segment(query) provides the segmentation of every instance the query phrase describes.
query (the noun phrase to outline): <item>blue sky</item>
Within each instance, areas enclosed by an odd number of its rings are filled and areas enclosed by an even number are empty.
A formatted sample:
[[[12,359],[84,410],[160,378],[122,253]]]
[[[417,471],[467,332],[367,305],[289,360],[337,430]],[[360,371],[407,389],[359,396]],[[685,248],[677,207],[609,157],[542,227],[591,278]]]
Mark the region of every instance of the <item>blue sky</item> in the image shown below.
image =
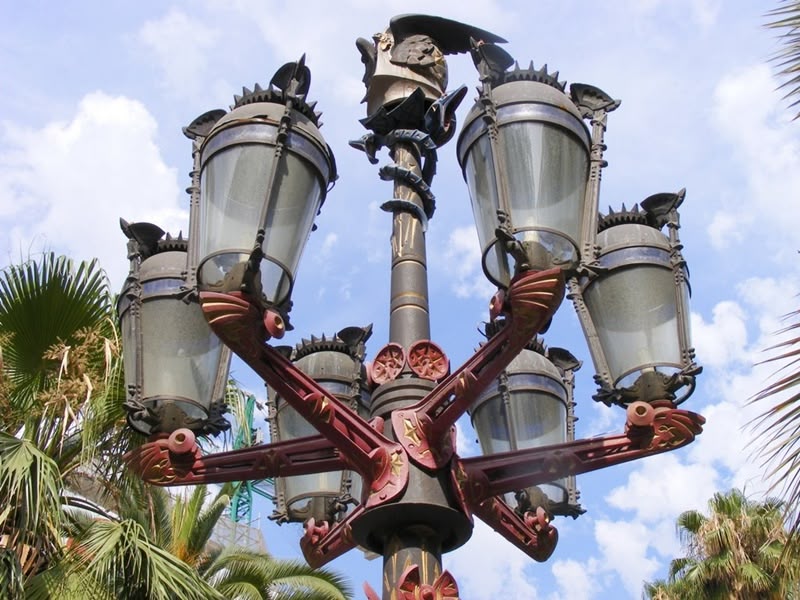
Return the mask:
[[[701,0],[608,0],[600,4],[576,0],[441,2],[435,7],[419,1],[278,2],[265,0],[10,2],[0,3],[0,265],[49,249],[82,259],[98,257],[118,288],[128,268],[118,218],[153,221],[174,232],[187,229],[190,146],[180,129],[205,110],[228,106],[241,87],[267,82],[278,66],[305,53],[312,72],[311,97],[319,101],[326,139],[335,152],[341,178],[323,208],[301,264],[294,300],[292,343],[304,336],[374,322],[373,353],[387,341],[390,218],[378,208],[392,193],[365,158],[346,145],[363,134],[362,67],[353,41],[383,29],[394,13],[431,12],[480,26],[509,39],[506,49],[522,63],[547,64],[568,81],[597,85],[623,103],[610,117],[600,210],[640,201],[653,193],[687,188],[681,233],[692,276],[693,341],[705,372],[687,406],[709,418],[706,430],[694,445],[677,452],[578,478],[586,514],[576,521],[558,520],[562,541],[549,563],[536,564],[484,527],[478,526],[470,543],[444,559],[466,598],[508,597],[545,599],[639,598],[642,581],[663,575],[670,559],[680,552],[674,532],[674,518],[686,508],[703,508],[713,492],[739,485],[754,495],[764,490],[763,469],[751,456],[749,420],[758,412],[745,402],[766,383],[774,367],[755,366],[781,326],[780,316],[795,308],[799,291],[797,242],[800,136],[767,62],[779,43],[762,26],[772,2]],[[493,290],[482,276],[468,196],[455,159],[454,141],[440,151],[436,212],[427,237],[434,341],[445,348],[454,366],[464,360],[480,340],[477,330]],[[585,437],[623,429],[623,412],[594,405],[591,362],[570,305],[563,305],[546,340],[549,345],[567,347],[585,362],[578,376],[578,436]],[[269,549],[281,556],[298,556],[298,527],[279,527],[265,520],[272,508],[261,506],[261,523]],[[380,564],[353,553],[331,565],[347,572],[358,589],[363,579],[379,585]],[[470,61],[465,55],[450,58],[450,86],[478,83]],[[472,434],[462,426],[460,454],[475,454]],[[258,382],[239,364],[233,374],[256,390]],[[463,121],[471,93],[459,113]]]

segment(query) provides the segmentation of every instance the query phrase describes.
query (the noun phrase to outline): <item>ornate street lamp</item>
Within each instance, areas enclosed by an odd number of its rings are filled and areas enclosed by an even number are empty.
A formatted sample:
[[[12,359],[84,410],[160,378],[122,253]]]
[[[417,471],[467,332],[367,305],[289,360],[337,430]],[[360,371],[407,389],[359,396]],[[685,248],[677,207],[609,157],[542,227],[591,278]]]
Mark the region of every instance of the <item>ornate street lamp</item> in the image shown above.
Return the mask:
[[[299,62],[286,64],[275,74],[266,90],[257,85],[236,98],[233,110],[219,118],[203,140],[200,150],[201,201],[198,218],[198,286],[201,291],[246,293],[266,309],[268,331],[275,337],[281,337],[290,306],[290,296],[298,263],[315,217],[337,175],[333,155],[319,132],[319,115],[305,99],[310,83],[310,73],[302,57]]]
[[[286,347],[290,359],[302,372],[311,377],[329,392],[364,419],[369,415],[369,394],[364,363],[365,343],[371,334],[371,326],[364,328],[352,327],[344,329],[332,338],[321,337],[304,340],[293,349]],[[352,470],[342,470],[276,479],[276,511],[270,518],[279,522],[296,522],[303,523],[312,518],[317,522],[339,522],[352,506],[360,503],[362,488],[360,475]],[[275,442],[297,439],[315,435],[317,430],[273,390],[268,388],[271,440]]]
[[[582,364],[564,349],[546,349],[539,340],[535,340],[520,352],[495,381],[482,392],[469,410],[473,427],[476,431],[483,455],[487,456],[524,449],[564,443],[575,439],[571,420],[574,419],[572,408],[574,373]],[[567,515],[575,517],[584,512],[576,502],[577,496],[574,477],[566,477],[506,495],[506,503],[517,506],[517,511],[523,513],[540,505],[553,515]]]
[[[694,363],[694,352],[690,341],[688,300],[690,293],[686,263],[681,254],[682,246],[678,236],[679,220],[678,209],[684,198],[685,191],[652,195],[631,210],[611,211],[599,221],[596,260],[586,267],[585,274],[574,278],[570,283],[574,302],[588,341],[600,389],[594,398],[609,405],[613,403],[625,406],[635,401],[669,401],[676,404],[684,401],[694,390],[696,375],[702,370]],[[666,224],[669,234],[665,235],[661,230]]]
[[[482,252],[484,273],[491,281],[501,287],[507,287],[515,271],[509,260],[513,256],[517,272],[530,269],[543,270],[554,267],[569,269],[578,265],[580,245],[588,233],[581,231],[588,217],[584,214],[594,208],[585,200],[590,160],[590,135],[578,108],[564,92],[565,83],[558,81],[558,73],[548,74],[546,66],[536,71],[531,63],[531,68],[497,72],[487,68],[479,98],[468,115],[458,141],[458,155],[469,189]],[[479,46],[473,52],[480,64],[486,59]]]
[[[545,69],[509,69],[515,61],[496,45],[506,40],[483,30],[438,17],[403,15],[392,19],[387,30],[356,42],[365,66],[367,117],[360,121],[369,132],[351,144],[375,164],[379,150],[386,147],[393,162],[380,168],[380,178],[393,182],[393,198],[381,205],[392,216],[389,339],[364,369],[366,330],[347,328],[332,339],[313,339],[292,350],[270,346],[269,339],[283,336],[298,261],[316,214],[335,175],[334,158],[319,133],[317,116],[306,100],[310,76],[303,60],[282,66],[267,89],[246,90],[230,113],[213,111],[199,118],[185,132],[194,140],[192,206],[201,206],[190,226],[200,305],[214,333],[268,384],[273,405],[271,443],[203,456],[188,427],[153,437],[126,458],[144,480],[162,486],[283,478],[279,520],[307,519],[300,547],[311,566],[321,565],[357,546],[384,556],[383,599],[458,599],[457,583],[441,566],[441,555],[467,542],[476,516],[536,561],[547,560],[559,538],[551,520],[555,514],[578,515],[575,475],[683,447],[701,433],[704,417],[674,406],[690,392],[696,374],[686,324],[688,290],[677,236],[679,195],[661,195],[643,202],[644,217],[604,217],[597,235],[597,211],[607,117],[620,103],[592,85],[574,84],[568,89]],[[471,196],[487,277],[500,288],[490,304],[491,337],[464,363],[454,369],[441,347],[430,340],[425,233],[436,208],[431,186],[439,148],[455,135],[455,110],[467,88],[447,93],[447,54],[471,52],[483,86],[458,140],[458,155]],[[585,440],[574,440],[573,375],[581,363],[565,350],[534,351],[531,344],[547,327],[565,295],[566,281],[583,323],[601,383],[600,399],[627,406],[624,433]],[[455,450],[455,422],[470,410],[485,455],[461,459]],[[343,471],[362,483],[358,504],[342,512]],[[369,600],[379,596],[367,586]]]
[[[125,380],[129,396],[126,406],[128,422],[133,429],[145,435],[170,433],[183,428],[188,429],[199,435],[212,435],[228,428],[229,424],[224,418],[224,397],[230,353],[209,327],[197,302],[186,285],[187,241],[182,238],[163,237],[165,231],[149,223],[129,223],[121,221],[123,231],[129,239],[128,250],[130,272],[118,301],[118,311],[123,340]]]

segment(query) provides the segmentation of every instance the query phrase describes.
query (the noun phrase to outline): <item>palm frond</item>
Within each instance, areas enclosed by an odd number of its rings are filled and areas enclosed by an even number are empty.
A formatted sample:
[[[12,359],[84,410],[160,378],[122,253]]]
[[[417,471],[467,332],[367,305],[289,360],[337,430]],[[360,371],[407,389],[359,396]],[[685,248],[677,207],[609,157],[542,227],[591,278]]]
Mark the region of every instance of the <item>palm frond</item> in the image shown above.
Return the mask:
[[[42,538],[53,543],[59,539],[61,520],[61,475],[54,461],[29,440],[16,438],[0,431],[0,500],[0,530],[11,532],[24,542],[30,544],[32,539]]]
[[[800,2],[790,0],[784,2],[778,7],[769,12],[767,16],[771,19],[766,26],[779,32],[778,39],[782,47],[772,58],[779,68],[779,75],[785,79],[781,87],[787,90],[785,98],[790,99],[800,97],[800,78],[796,75],[800,69]],[[797,106],[800,100],[795,100],[790,106]]]
[[[70,555],[70,572],[85,572],[102,585],[103,589],[116,590],[122,597],[158,600],[181,598],[189,600],[208,600],[222,597],[200,579],[190,567],[168,552],[150,542],[144,528],[133,520],[127,519],[119,522],[96,521],[75,541],[75,549]]]
[[[50,253],[21,265],[8,266],[0,274],[0,329],[13,337],[4,349],[4,363],[7,373],[17,389],[18,394],[31,401],[35,393],[45,385],[48,378],[52,377],[52,365],[44,357],[47,350],[59,339],[69,344],[77,331],[101,323],[111,311],[111,297],[106,276],[95,261],[81,263],[76,267],[70,259]]]
[[[794,335],[768,348],[767,352],[781,350],[761,363],[775,363],[780,366],[775,376],[781,375],[752,398],[749,403],[771,403],[750,424],[758,433],[757,441],[760,445],[756,451],[761,458],[770,478],[774,482],[771,492],[781,492],[786,501],[785,508],[790,524],[790,535],[800,530],[800,434],[800,360],[800,336]],[[795,311],[783,317],[791,322],[777,334],[785,334],[800,329],[800,311]],[[796,13],[800,18],[800,6],[796,6]],[[789,9],[781,6],[780,10]]]
[[[352,591],[347,581],[341,576],[325,569],[313,569],[307,565],[298,561],[275,560],[268,555],[239,548],[228,548],[220,554],[207,571],[207,579],[216,589],[228,598],[236,598],[235,593],[247,591],[251,593],[254,588],[260,590],[263,598],[277,597],[288,600],[344,600],[352,598]]]

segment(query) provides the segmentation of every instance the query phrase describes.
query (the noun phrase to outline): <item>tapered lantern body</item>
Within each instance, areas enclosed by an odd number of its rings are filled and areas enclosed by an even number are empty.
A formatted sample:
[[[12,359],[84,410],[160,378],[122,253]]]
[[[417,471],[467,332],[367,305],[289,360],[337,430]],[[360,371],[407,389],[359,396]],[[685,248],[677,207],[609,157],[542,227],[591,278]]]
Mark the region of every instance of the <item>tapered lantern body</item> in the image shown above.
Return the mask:
[[[216,433],[227,425],[221,414],[230,354],[209,327],[197,303],[188,299],[185,284],[187,257],[185,240],[162,240],[149,245],[141,245],[132,238],[135,249],[132,270],[118,301],[118,311],[123,339],[125,376],[129,395],[127,406],[129,424],[142,434],[167,433],[186,427],[199,434]],[[140,224],[127,226],[135,231]]]
[[[511,71],[484,88],[484,93],[468,115],[458,142],[458,158],[468,185],[482,253],[484,273],[495,284],[505,288],[516,271],[509,257],[514,256],[517,269],[571,268],[577,264],[583,231],[586,189],[589,167],[590,138],[579,111],[563,91],[563,86],[544,71],[530,70]]]
[[[595,274],[582,278],[581,295],[586,308],[578,312],[590,341],[590,347],[601,387],[598,399],[625,404],[637,400],[684,400],[693,389],[694,376],[698,371],[690,343],[688,298],[689,294],[688,275],[677,238],[677,205],[660,216],[653,212],[635,210],[612,213],[601,220],[597,241],[599,252]],[[672,223],[669,236],[662,232],[661,227],[668,222]],[[665,194],[660,196],[678,198],[676,194]]]
[[[501,376],[483,392],[470,410],[471,419],[484,455],[489,455],[562,443],[568,440],[568,420],[570,413],[571,394],[562,372],[540,352],[525,349],[512,361]],[[569,486],[574,487],[574,478],[564,478],[523,491],[534,507],[541,506],[556,514],[572,514],[567,508],[571,496]],[[513,506],[517,503],[513,494],[507,494],[506,501]]]
[[[356,471],[346,470],[278,478],[276,484],[278,495],[275,519],[293,522],[304,522],[312,516],[317,522],[325,521],[332,522],[340,520],[350,508],[361,501],[362,483],[361,477]],[[362,361],[364,348],[363,343],[349,345],[337,336],[328,340],[324,336],[320,339],[306,340],[295,348],[292,358],[297,367],[316,381],[330,393],[364,418],[369,414],[369,396],[366,385],[366,374]],[[268,390],[273,414],[271,433],[275,442],[317,435],[317,430],[273,390]],[[356,327],[345,331],[364,331]]]
[[[293,103],[290,95],[264,92],[257,88],[240,99],[233,110],[218,121],[203,142],[201,153],[201,202],[199,214],[199,248],[198,287],[204,291],[245,291],[267,306],[285,306],[289,299],[300,257],[328,188],[336,176],[333,155],[320,134],[313,111],[299,99]]]

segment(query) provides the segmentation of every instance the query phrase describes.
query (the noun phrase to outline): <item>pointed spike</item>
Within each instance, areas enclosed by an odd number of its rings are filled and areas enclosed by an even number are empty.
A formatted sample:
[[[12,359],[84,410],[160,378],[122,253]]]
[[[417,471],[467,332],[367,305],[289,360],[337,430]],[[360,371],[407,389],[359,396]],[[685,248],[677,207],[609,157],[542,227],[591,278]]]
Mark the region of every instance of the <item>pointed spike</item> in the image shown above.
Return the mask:
[[[321,129],[323,127],[324,123],[322,121],[318,121],[316,126],[317,126],[318,129]]]
[[[243,96],[251,95],[252,93],[249,89],[243,86],[242,90],[243,92]]]
[[[551,75],[553,79],[557,81],[558,80],[559,72],[560,71],[554,71]]]
[[[314,343],[318,342],[320,340],[315,335],[311,335],[311,342]]]
[[[235,104],[237,104],[242,100],[242,96],[237,94],[238,95],[234,95],[234,100]]]
[[[314,117],[315,115],[316,120],[319,120],[323,113],[321,112],[314,112]]]
[[[309,108],[313,111],[317,105],[318,103],[318,101],[313,101],[308,103],[307,103]]]
[[[558,82],[559,86],[563,89],[561,90],[565,90],[567,85],[567,81],[565,80]]]
[[[259,83],[255,83],[254,86],[254,92],[258,93],[262,93],[263,91],[263,90]]]
[[[167,232],[166,235],[166,241],[172,241],[173,238],[169,232]]]
[[[534,71],[535,69],[533,60],[531,60],[529,64],[529,70]]]
[[[521,70],[519,63],[519,62],[515,60],[515,71],[517,71]]]
[[[298,59],[297,63],[299,67],[303,67],[305,65],[306,55],[307,54],[303,53],[299,60]]]
[[[268,91],[271,93],[276,93],[279,91],[275,87],[272,82],[271,82],[268,87]]]

